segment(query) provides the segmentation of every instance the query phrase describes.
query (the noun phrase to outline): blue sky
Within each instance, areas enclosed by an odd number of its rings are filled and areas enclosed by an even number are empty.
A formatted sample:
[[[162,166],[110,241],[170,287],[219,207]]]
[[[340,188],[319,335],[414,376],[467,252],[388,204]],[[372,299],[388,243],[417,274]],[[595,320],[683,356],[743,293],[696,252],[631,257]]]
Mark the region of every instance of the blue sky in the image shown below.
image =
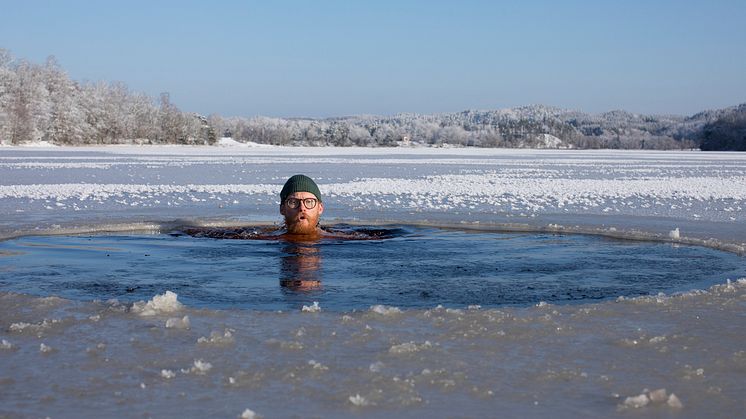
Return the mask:
[[[125,2],[0,0],[0,48],[8,49],[17,58],[40,63],[53,54],[72,79],[80,81],[122,81],[133,90],[156,96],[165,90],[182,110],[227,116],[323,117],[361,114],[430,113],[542,104],[597,113],[619,108],[638,113],[682,114],[746,103],[746,1],[717,1],[450,1],[129,1]]]

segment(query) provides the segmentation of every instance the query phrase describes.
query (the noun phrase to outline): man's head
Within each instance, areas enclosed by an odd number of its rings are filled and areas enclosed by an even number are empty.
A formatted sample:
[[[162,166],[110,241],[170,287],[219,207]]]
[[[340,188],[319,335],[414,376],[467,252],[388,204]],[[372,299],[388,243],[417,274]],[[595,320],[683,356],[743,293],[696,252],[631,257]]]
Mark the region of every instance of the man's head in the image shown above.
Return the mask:
[[[323,212],[323,205],[319,188],[313,180],[307,176],[301,174],[290,177],[283,187],[280,196],[281,200],[280,207],[280,212],[284,217],[288,234],[305,235],[314,235],[318,234],[318,225],[320,217]]]

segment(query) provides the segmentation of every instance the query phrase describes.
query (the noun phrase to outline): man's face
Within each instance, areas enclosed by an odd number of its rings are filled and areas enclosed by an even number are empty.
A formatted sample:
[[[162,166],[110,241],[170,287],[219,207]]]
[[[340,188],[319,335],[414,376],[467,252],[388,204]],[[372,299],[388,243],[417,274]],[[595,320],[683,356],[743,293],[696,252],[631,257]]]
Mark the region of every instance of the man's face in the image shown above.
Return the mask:
[[[286,201],[281,203],[280,208],[280,213],[284,216],[287,232],[291,234],[299,234],[304,235],[317,233],[317,227],[320,217],[323,212],[323,204],[319,201],[314,208],[308,209],[302,201],[297,208],[290,208],[286,203],[288,198],[295,198],[301,200],[308,198],[312,198],[316,199],[315,195],[309,192],[295,192],[287,196]]]

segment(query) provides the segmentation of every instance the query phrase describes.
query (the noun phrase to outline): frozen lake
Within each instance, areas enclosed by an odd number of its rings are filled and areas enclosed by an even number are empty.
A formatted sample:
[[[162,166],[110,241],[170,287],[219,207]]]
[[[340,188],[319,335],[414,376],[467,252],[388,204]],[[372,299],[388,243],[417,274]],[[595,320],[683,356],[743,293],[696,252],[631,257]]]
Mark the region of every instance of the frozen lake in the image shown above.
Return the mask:
[[[591,227],[636,228],[644,232],[665,234],[679,226],[686,237],[713,238],[744,244],[746,232],[746,157],[736,153],[458,149],[256,148],[119,147],[40,150],[0,147],[0,233],[69,228],[86,230],[89,225],[135,223],[154,225],[176,221],[279,222],[277,193],[289,174],[305,173],[324,185],[327,221],[408,222],[447,224],[513,224],[517,227]]]
[[[732,417],[742,413],[746,363],[744,351],[746,288],[741,261],[746,247],[746,155],[734,153],[425,149],[135,148],[30,149],[0,147],[0,253],[3,284],[24,278],[0,293],[0,416],[124,416],[215,415],[237,417],[249,409],[262,416],[376,417],[469,416],[577,416]],[[167,289],[167,282],[137,289],[140,280],[164,269],[133,258],[120,281],[102,276],[98,283],[125,290],[122,297],[96,290],[96,274],[64,267],[64,257],[96,264],[81,254],[81,237],[66,234],[117,231],[141,237],[140,249],[148,248],[159,234],[192,225],[230,226],[279,223],[277,194],[288,176],[302,172],[316,179],[325,198],[324,224],[346,223],[378,226],[405,225],[428,231],[447,226],[476,239],[449,246],[438,240],[432,251],[454,267],[430,273],[438,282],[427,291],[457,299],[411,304],[382,295],[348,305],[305,290],[290,291],[288,304],[250,308],[279,289],[275,278],[271,290],[234,305],[202,304],[184,289]],[[554,260],[579,260],[590,285],[602,276],[592,263],[628,258],[629,273],[656,272],[656,254],[643,246],[661,246],[682,258],[665,261],[671,288],[644,277],[649,293],[607,295],[605,301],[566,304],[544,297],[514,306],[486,303],[491,287],[468,289],[484,261],[468,249],[480,238],[519,233],[533,232],[523,237],[559,238],[555,253],[570,252],[580,242],[589,249],[584,267],[582,253]],[[356,269],[351,257],[331,252],[322,261],[346,260],[328,280],[330,291],[344,286],[346,273]],[[400,256],[383,250],[351,249],[384,270]],[[529,256],[537,247],[530,240],[503,241],[494,250]],[[176,237],[186,249],[216,252],[213,242]],[[401,271],[426,283],[427,269],[405,263]],[[351,275],[368,297],[375,296],[371,278]],[[458,265],[471,273],[460,280],[465,285],[449,294],[447,284],[458,286]],[[83,282],[93,286],[86,289],[39,286]],[[688,248],[712,253],[712,257],[684,253]],[[183,256],[181,269],[200,260]],[[639,243],[609,240],[604,237],[652,241]],[[122,244],[115,241],[96,245],[99,250]],[[18,259],[22,254],[33,255],[33,264]],[[217,246],[229,253],[242,245]],[[515,270],[505,277],[516,281]]]

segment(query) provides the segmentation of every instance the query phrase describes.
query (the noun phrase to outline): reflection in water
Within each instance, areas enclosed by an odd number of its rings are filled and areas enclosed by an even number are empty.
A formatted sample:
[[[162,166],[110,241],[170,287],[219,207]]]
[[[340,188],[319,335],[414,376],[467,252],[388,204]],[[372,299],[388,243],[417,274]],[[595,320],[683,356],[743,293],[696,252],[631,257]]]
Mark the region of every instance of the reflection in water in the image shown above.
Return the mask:
[[[282,248],[283,254],[280,258],[280,284],[282,289],[288,291],[315,291],[321,289],[321,276],[320,269],[321,261],[319,245],[325,241],[333,240],[344,241],[359,241],[388,239],[403,235],[408,232],[401,228],[382,228],[354,226],[343,224],[339,224],[332,226],[324,226],[321,237],[309,241],[307,236],[289,235],[284,229],[273,226],[221,227],[205,227],[193,226],[173,231],[170,235],[177,236],[184,234],[200,238],[251,240],[277,240],[284,243]]]
[[[321,272],[320,274],[321,261],[320,248],[310,243],[299,243],[289,242],[283,248],[284,255],[280,258],[280,286],[296,291],[304,291],[317,290],[321,288]]]

